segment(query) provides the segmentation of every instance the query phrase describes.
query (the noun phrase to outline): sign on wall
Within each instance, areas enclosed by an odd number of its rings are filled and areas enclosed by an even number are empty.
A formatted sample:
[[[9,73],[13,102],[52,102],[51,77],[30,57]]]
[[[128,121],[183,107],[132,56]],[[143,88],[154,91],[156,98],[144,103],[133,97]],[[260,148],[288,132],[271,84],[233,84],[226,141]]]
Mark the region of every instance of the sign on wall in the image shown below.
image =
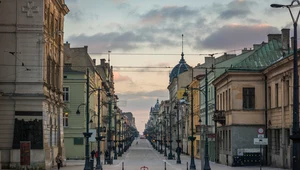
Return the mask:
[[[30,156],[31,142],[29,141],[20,141],[20,164],[23,165],[30,165]]]

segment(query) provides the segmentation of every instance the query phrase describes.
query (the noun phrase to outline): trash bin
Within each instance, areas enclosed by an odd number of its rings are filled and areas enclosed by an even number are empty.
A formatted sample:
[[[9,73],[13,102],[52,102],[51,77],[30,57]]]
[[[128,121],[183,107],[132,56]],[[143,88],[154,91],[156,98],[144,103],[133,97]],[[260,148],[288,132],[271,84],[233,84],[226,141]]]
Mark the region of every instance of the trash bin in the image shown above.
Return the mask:
[[[91,170],[95,169],[94,168],[94,160],[92,158],[89,163],[90,167]]]

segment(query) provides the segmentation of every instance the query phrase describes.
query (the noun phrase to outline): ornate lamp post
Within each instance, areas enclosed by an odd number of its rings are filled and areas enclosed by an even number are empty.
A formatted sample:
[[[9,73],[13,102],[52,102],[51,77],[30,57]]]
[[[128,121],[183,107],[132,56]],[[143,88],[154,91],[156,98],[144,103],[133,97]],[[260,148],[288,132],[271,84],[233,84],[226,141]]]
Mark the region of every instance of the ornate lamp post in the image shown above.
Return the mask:
[[[122,141],[121,146],[122,149],[121,150],[122,155],[124,152],[124,136],[125,138],[124,129],[124,119],[125,118],[121,117],[122,129],[121,128],[122,138],[121,143]]]
[[[299,123],[299,85],[298,70],[298,66],[297,45],[297,23],[299,18],[300,12],[300,11],[298,12],[296,20],[294,17],[292,13],[290,8],[300,6],[300,4],[299,0],[293,0],[290,5],[275,4],[271,4],[271,7],[276,8],[280,8],[287,7],[289,11],[293,22],[294,30],[294,36],[293,59],[293,76],[294,74],[293,81],[293,129],[292,127],[293,135],[289,138],[293,140],[293,158],[293,164],[292,166],[293,170],[300,169],[299,160],[299,152],[296,151],[299,150],[300,145],[299,144],[300,140]],[[295,5],[293,4],[296,3]]]
[[[97,147],[98,157],[96,159],[97,163],[96,166],[96,170],[102,170],[102,166],[100,162],[100,154],[101,156],[100,151],[101,153],[100,146],[100,141],[101,141],[103,137],[101,136],[100,135],[100,88],[98,88],[98,114],[97,127],[98,125],[97,130],[97,138],[96,136],[97,143]]]
[[[179,145],[180,145],[181,140],[179,138],[179,108],[178,104],[180,103],[177,103],[174,108],[175,109],[177,110],[177,116],[176,114],[177,120],[177,141],[176,139],[177,145],[177,150],[176,148],[177,155],[177,159],[176,163],[179,164],[181,164],[180,154],[181,150]]]
[[[159,153],[162,154],[163,153],[162,144],[163,146],[162,132],[162,125],[163,125],[162,121],[159,122],[160,128],[160,146]]]
[[[208,84],[207,71],[207,67],[205,70],[206,74],[205,75],[205,119],[206,131],[207,133],[208,123]],[[206,132],[205,134],[205,157],[204,170],[211,170],[209,162],[208,147],[208,137]]]
[[[170,129],[169,134],[170,132],[169,136],[170,136],[169,143],[170,147],[169,145],[170,148],[170,151],[168,155],[168,159],[170,160],[173,159],[172,148],[172,119],[171,112],[170,114],[169,111],[169,107],[167,107],[167,115],[169,113],[169,115],[170,123]]]
[[[117,125],[116,127],[117,123],[116,125],[117,119],[116,120],[117,114],[117,108],[115,105],[114,109],[115,113],[114,111],[114,127],[115,125],[114,129],[115,127],[114,136],[114,158],[116,161],[117,157]]]
[[[164,150],[164,156],[167,156],[167,148],[166,150],[167,142],[166,138],[167,124],[167,118],[168,117],[164,116],[164,147],[165,145]]]
[[[112,143],[111,134],[111,121],[112,107],[112,103],[111,99],[112,100],[111,98],[112,96],[110,92],[108,92],[107,95],[109,98],[109,103],[108,101],[109,107],[109,117],[108,115],[109,120],[109,124],[107,136],[108,148],[108,161],[109,159],[108,163],[111,164],[112,164],[111,155],[112,144],[111,141]]]
[[[87,69],[86,73],[87,77],[86,82],[86,104],[83,103],[79,105],[77,109],[76,114],[80,114],[79,107],[83,105],[86,105],[86,132],[83,133],[83,134],[86,139],[85,150],[85,154],[86,156],[84,170],[89,170],[93,167],[90,167],[89,160],[90,162],[89,153],[89,136],[90,138],[92,133],[89,132],[89,101],[89,95],[90,91],[89,90],[90,86],[89,77],[89,69]]]
[[[122,124],[121,119],[123,119],[123,117],[121,117],[118,121],[119,128],[118,135],[118,143],[119,141],[118,146],[118,155],[119,157],[122,156],[121,147],[122,147],[121,140],[121,122]]]
[[[124,134],[124,144],[125,142],[124,147],[124,152],[128,151],[127,150],[127,132],[128,134],[127,129],[127,124],[128,123],[124,122],[124,127],[126,127]]]
[[[190,166],[190,170],[196,170],[196,167],[194,159],[194,143],[195,137],[193,136],[194,134],[193,126],[194,128],[193,121],[194,114],[193,109],[193,91],[191,91],[191,107],[190,105],[191,109],[191,137],[189,137],[191,141],[191,157]],[[185,99],[186,100],[187,100],[188,94],[185,92],[183,95],[183,96]]]

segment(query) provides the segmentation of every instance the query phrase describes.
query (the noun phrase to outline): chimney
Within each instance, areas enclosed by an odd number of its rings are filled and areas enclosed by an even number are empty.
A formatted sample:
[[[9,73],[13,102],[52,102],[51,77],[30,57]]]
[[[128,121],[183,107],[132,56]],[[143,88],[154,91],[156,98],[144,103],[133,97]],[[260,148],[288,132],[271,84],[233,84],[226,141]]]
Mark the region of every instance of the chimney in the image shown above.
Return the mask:
[[[67,40],[66,43],[63,45],[65,46],[69,48],[70,48],[70,44]]]
[[[253,50],[257,50],[260,46],[261,48],[261,44],[253,44]]]
[[[282,48],[283,50],[287,50],[290,51],[290,42],[289,44],[290,38],[290,29],[283,29],[281,30],[282,36],[281,35]]]
[[[251,48],[247,49],[248,48],[245,48],[242,50],[242,54],[252,51]]]
[[[294,50],[294,37],[291,37],[291,49]]]
[[[214,64],[215,57],[214,59],[214,57],[205,57],[205,63],[206,65],[210,65]]]
[[[100,65],[103,66],[105,65],[105,59],[100,59]]]
[[[276,40],[281,42],[281,34],[268,34],[268,42],[269,42],[275,39]]]
[[[95,66],[96,64],[96,59],[93,59],[93,62]]]

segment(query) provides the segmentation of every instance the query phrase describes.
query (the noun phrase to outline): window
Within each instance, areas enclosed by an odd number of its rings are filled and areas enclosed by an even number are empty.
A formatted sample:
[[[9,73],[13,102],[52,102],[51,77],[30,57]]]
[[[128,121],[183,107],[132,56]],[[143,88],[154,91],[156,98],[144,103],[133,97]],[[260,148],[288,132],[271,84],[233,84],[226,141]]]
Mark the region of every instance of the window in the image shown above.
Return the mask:
[[[275,107],[278,107],[279,99],[279,93],[278,95],[279,91],[278,83],[276,83],[275,86]]]
[[[228,145],[227,144],[228,140],[227,129],[225,132],[225,149],[227,152]]]
[[[69,91],[69,87],[63,87],[63,101],[65,102],[69,102],[69,94],[70,96]]]
[[[231,107],[231,89],[229,89],[228,94],[229,95],[228,98],[228,105],[229,103],[228,108],[230,111]]]
[[[243,88],[243,109],[254,109],[255,107],[255,88]]]
[[[271,108],[271,87],[269,85],[268,90],[268,100],[267,98],[268,102],[268,108]]]
[[[229,130],[229,135],[228,136],[229,140],[228,138],[229,142],[228,140],[229,146],[229,151],[231,151],[231,130]]]
[[[73,141],[74,145],[83,145],[83,138],[74,138]]]
[[[292,140],[289,139],[290,133],[290,129],[286,129],[286,136],[287,142],[286,142],[288,146],[290,145],[290,141]]]
[[[47,82],[49,86],[50,84],[50,73],[51,63],[50,65],[51,62],[50,57],[48,57],[47,62]]]
[[[68,112],[65,112],[63,115],[63,125],[64,127],[68,127]]]
[[[229,102],[228,95],[228,91],[226,89],[226,102],[225,109],[227,112],[228,108],[228,100]]]
[[[274,136],[274,143],[275,147],[274,148],[275,154],[279,154],[280,152],[280,129],[275,129],[274,132],[275,133]]]
[[[290,90],[289,85],[289,80],[286,81],[285,93],[284,91],[285,97],[285,104],[287,105],[291,104],[289,102],[290,95],[290,91],[289,88]]]

